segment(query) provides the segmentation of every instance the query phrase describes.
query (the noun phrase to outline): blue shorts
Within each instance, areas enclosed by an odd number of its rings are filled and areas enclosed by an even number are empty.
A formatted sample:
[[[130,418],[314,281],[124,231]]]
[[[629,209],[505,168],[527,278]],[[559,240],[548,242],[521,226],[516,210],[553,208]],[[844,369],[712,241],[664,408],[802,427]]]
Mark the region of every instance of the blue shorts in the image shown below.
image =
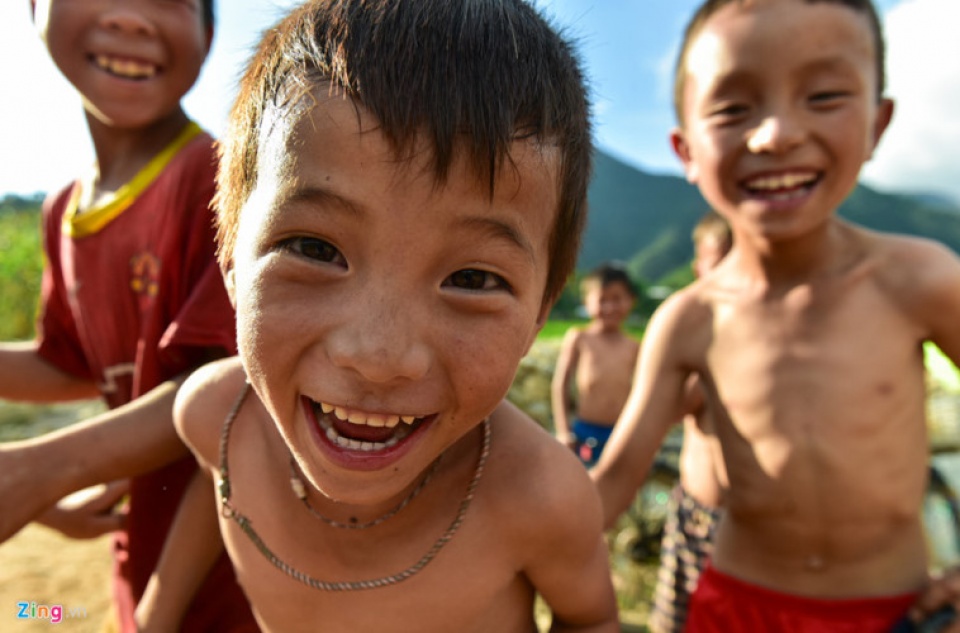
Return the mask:
[[[613,430],[613,426],[600,425],[576,418],[573,423],[572,431],[577,440],[577,453],[583,463],[589,467],[596,464]]]

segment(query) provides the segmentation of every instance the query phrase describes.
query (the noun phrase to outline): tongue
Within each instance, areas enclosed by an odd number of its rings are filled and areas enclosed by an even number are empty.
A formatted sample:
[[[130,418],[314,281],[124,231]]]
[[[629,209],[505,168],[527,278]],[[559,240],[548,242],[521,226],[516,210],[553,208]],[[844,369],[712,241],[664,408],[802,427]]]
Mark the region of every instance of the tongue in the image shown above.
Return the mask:
[[[376,443],[378,442],[382,443],[392,438],[405,425],[401,424],[393,428],[352,424],[338,419],[330,415],[330,420],[334,429],[342,436],[353,440]]]

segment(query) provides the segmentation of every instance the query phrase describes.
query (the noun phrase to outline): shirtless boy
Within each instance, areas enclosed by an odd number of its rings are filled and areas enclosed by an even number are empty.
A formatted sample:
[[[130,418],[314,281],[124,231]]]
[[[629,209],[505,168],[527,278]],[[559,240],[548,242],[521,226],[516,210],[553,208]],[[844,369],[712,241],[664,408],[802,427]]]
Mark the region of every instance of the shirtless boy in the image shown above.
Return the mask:
[[[688,601],[711,554],[724,491],[727,486],[726,474],[713,426],[713,418],[698,377],[693,377],[687,381],[687,397],[683,419],[683,440],[679,458],[679,480],[672,492],[668,503],[656,586],[654,590],[653,605],[648,625],[653,633],[676,633],[684,630]],[[702,277],[720,263],[733,245],[729,223],[712,209],[699,220],[692,234],[695,253],[692,267],[696,279]]]
[[[219,481],[220,532],[261,627],[266,631],[533,633],[533,597],[539,592],[553,611],[553,631],[617,632],[618,626],[597,493],[578,461],[531,420],[503,400],[520,360],[535,338],[574,261],[585,206],[591,145],[585,89],[573,50],[521,0],[347,0],[307,2],[268,32],[243,79],[224,145],[217,204],[221,261],[238,315],[239,359],[213,364],[187,381],[177,397],[177,426],[206,471]]]
[[[675,81],[679,124],[671,139],[688,178],[733,228],[734,248],[712,273],[667,300],[651,320],[630,399],[595,474],[610,522],[628,505],[668,427],[680,415],[687,376],[699,373],[712,408],[730,484],[713,556],[691,601],[686,631],[833,631],[884,631],[905,614],[929,582],[920,510],[927,468],[922,343],[931,339],[955,362],[960,361],[960,260],[934,242],[868,231],[836,218],[837,207],[855,186],[862,164],[870,158],[891,118],[893,106],[883,93],[883,45],[876,11],[868,0],[714,0],[703,5],[686,31]],[[952,576],[931,585],[923,606],[933,608],[953,592]]]
[[[584,306],[591,320],[587,327],[570,328],[562,341],[552,384],[552,402],[555,430],[559,440],[575,451],[586,465],[591,466],[597,462],[629,393],[639,344],[625,332],[623,326],[636,301],[636,290],[626,271],[621,266],[602,264],[585,276],[581,283]],[[576,386],[575,396],[571,389],[571,382]]]

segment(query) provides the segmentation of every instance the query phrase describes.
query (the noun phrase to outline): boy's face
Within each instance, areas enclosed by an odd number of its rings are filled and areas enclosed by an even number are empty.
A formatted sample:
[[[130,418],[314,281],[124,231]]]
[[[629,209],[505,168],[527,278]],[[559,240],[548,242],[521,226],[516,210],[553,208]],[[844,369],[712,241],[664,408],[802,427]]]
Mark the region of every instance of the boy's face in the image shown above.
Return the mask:
[[[634,303],[634,297],[623,283],[611,282],[603,285],[598,282],[587,285],[584,299],[584,305],[590,318],[601,323],[604,330],[616,330],[620,328],[629,315]]]
[[[725,256],[729,250],[727,242],[719,237],[714,235],[706,235],[698,241],[695,247],[695,256],[693,266],[695,276],[699,278],[703,276],[717,265]]]
[[[158,2],[151,0],[36,0],[33,4],[35,24],[55,64],[81,95],[87,112],[112,127],[125,128],[145,127],[179,110],[181,99],[196,81],[212,40],[212,28],[204,23],[200,0],[181,0],[174,2]]]
[[[892,114],[892,102],[877,102],[874,43],[867,17],[834,3],[808,3],[802,0],[758,0],[753,2],[728,4],[710,17],[691,45],[687,61],[683,106],[685,125],[670,137],[676,152],[682,160],[688,179],[697,185],[709,203],[731,221],[773,240],[804,234],[827,219],[855,186],[862,164],[869,159]]]
[[[462,159],[454,161],[446,185],[438,186],[431,170],[430,152],[420,147],[411,161],[400,161],[370,115],[347,100],[327,96],[321,88],[317,106],[295,123],[288,139],[284,129],[265,134],[256,188],[241,212],[238,239],[226,280],[237,309],[240,354],[250,379],[307,476],[326,496],[345,503],[380,504],[403,491],[437,456],[490,414],[508,391],[519,362],[531,344],[546,314],[541,302],[549,267],[548,246],[558,204],[556,155],[525,142],[514,145],[512,158],[498,175],[492,201],[488,183],[480,182]]]

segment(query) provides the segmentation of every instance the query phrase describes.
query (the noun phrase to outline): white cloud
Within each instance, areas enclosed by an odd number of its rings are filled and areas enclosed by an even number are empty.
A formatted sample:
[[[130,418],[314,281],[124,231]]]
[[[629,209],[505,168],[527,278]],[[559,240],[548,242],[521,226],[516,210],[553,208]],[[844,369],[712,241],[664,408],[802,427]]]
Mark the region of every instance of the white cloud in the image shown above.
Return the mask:
[[[956,0],[906,0],[886,13],[884,20],[888,55],[887,63],[888,93],[896,102],[895,116],[874,158],[864,171],[864,181],[882,190],[920,191],[947,194],[960,203],[960,42],[955,33],[960,20],[960,2]]]

